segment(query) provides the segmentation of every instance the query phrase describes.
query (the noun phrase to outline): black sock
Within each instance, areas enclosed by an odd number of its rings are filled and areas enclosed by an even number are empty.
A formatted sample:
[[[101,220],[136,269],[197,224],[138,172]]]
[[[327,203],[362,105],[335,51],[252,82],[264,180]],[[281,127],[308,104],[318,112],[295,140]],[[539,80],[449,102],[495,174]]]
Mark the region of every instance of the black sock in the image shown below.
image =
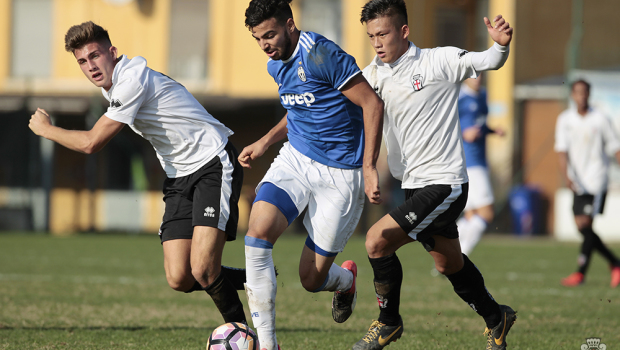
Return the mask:
[[[246,270],[242,268],[238,268],[230,267],[222,265],[221,268],[221,273],[225,275],[228,280],[232,283],[236,290],[244,290],[244,283],[246,283]]]
[[[607,248],[600,238],[596,233],[592,231],[593,239],[593,248],[599,251],[603,256],[609,263],[610,265],[615,266],[619,266],[620,264],[617,257]],[[591,227],[590,230],[592,230]]]
[[[584,238],[581,248],[580,255],[578,261],[578,272],[579,272],[585,275],[587,271],[591,259],[591,255],[595,245],[595,236],[598,237],[594,232],[591,227],[587,227],[580,230],[580,231]]]
[[[232,284],[236,290],[244,290],[244,284],[246,281],[246,270],[242,268],[238,268],[230,267],[222,265],[221,268],[221,272]],[[198,290],[202,291],[206,290],[196,281],[192,288],[184,292],[186,293],[190,293]]]
[[[201,291],[205,291],[205,289],[201,286],[199,282],[196,281],[192,287],[192,288],[184,292],[187,293],[192,293],[192,292],[200,290]]]
[[[399,313],[400,293],[403,277],[402,266],[397,256],[395,253],[379,258],[369,258],[374,274],[374,281],[375,289],[380,309],[379,323],[380,322],[390,326],[394,326],[399,324],[400,317]]]
[[[220,273],[213,283],[204,289],[211,297],[223,317],[225,322],[241,322],[247,324],[243,307],[238,295],[237,291],[231,282],[227,279],[223,273]]]
[[[453,274],[446,276],[452,284],[456,293],[475,311],[484,318],[488,328],[491,329],[501,322],[501,312],[498,304],[492,297],[485,287],[483,277],[481,273],[465,254],[463,254],[464,262],[463,268],[459,271]]]

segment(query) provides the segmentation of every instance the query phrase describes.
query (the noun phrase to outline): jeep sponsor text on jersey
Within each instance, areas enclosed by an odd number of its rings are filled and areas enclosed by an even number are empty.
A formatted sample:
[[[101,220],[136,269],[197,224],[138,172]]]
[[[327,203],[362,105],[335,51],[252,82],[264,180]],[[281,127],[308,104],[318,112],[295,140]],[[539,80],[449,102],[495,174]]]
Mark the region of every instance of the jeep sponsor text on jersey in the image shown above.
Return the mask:
[[[302,94],[284,94],[280,96],[282,101],[282,105],[293,105],[297,104],[301,105],[305,104],[309,108],[315,101],[315,96],[311,93],[307,92]]]

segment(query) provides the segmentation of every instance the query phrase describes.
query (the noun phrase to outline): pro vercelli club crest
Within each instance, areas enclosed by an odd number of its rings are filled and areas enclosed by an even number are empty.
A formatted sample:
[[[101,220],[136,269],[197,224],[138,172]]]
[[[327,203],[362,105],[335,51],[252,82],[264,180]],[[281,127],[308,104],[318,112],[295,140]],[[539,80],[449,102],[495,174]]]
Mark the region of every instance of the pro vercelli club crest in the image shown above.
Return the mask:
[[[419,91],[424,87],[423,82],[424,84],[424,78],[419,74],[415,74],[417,75],[413,75],[411,79],[412,84],[415,91]]]
[[[305,72],[302,66],[300,65],[297,70],[298,76],[302,82],[306,82],[307,79],[306,76]]]

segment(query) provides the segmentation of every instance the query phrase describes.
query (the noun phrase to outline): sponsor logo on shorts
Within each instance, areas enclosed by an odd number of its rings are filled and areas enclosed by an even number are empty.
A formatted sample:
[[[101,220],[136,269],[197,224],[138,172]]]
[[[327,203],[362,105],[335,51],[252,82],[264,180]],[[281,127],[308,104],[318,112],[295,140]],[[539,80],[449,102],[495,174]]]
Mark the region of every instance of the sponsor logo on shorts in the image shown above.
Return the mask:
[[[251,317],[254,318],[255,318],[259,317],[259,313],[257,312],[253,312],[252,314],[251,312]]]
[[[405,215],[405,217],[412,225],[417,219],[417,215],[413,212],[411,212],[407,215]]]
[[[309,108],[316,100],[312,93],[307,92],[302,94],[284,94],[280,96],[283,105],[297,105],[295,104],[301,105],[305,104]]]
[[[208,207],[204,209],[206,210],[205,211],[204,216],[207,217],[215,217],[215,209],[212,207]]]

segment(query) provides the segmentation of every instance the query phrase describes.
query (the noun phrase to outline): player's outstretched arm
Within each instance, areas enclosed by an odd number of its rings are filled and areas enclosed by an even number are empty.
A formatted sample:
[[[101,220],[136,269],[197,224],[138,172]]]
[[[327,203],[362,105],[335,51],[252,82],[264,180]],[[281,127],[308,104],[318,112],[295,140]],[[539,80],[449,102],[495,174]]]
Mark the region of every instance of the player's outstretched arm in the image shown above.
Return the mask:
[[[491,37],[495,42],[502,46],[508,46],[512,40],[513,28],[512,29],[507,21],[501,15],[497,15],[493,20],[494,24],[492,24],[488,18],[484,16],[484,22]]]
[[[474,52],[470,53],[471,57],[471,63],[474,69],[478,72],[490,70],[496,70],[502,67],[508,58],[509,52],[509,45],[512,39],[513,30],[501,15],[499,15],[494,18],[494,24],[491,23],[487,17],[483,18],[490,36],[496,42],[493,46],[487,50],[482,52]]]
[[[52,125],[50,115],[44,110],[39,108],[31,117],[29,124],[29,128],[37,135],[58,143],[72,150],[87,154],[91,154],[99,151],[122,129],[125,124],[118,122],[106,117],[105,115],[100,118],[92,129],[87,131],[68,130]]]
[[[342,93],[354,103],[363,109],[365,144],[363,162],[363,170],[365,185],[365,192],[369,200],[373,204],[378,204],[382,203],[380,192],[378,172],[377,173],[376,165],[380,150],[381,144],[383,123],[384,103],[377,95],[365,79],[362,74],[358,74],[342,89]]]
[[[262,156],[271,145],[285,138],[288,132],[287,125],[287,113],[279,123],[264,136],[262,138],[250,145],[245,147],[238,156],[238,160],[241,165],[246,168],[251,168],[250,161]]]

